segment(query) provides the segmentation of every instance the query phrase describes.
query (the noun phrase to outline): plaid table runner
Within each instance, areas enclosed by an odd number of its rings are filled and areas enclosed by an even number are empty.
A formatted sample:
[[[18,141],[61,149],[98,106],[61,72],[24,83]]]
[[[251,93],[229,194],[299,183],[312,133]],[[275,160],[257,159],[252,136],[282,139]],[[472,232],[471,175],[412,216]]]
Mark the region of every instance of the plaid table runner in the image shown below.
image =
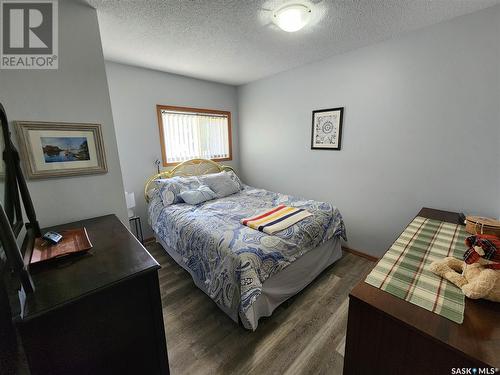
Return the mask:
[[[459,323],[463,322],[465,305],[464,296],[460,289],[446,280],[432,273],[428,268],[431,262],[450,256],[461,259],[466,249],[464,241],[467,236],[464,226],[420,217],[416,217],[408,226],[367,277],[365,281],[369,284],[416,305]]]

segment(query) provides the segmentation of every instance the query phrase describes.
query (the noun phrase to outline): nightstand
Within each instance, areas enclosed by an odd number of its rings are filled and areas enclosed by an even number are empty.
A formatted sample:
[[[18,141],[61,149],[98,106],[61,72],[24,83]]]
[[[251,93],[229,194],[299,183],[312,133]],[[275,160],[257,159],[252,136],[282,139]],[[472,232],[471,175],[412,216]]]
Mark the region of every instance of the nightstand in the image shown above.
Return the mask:
[[[130,225],[132,226],[132,224],[134,225],[135,233],[136,238],[142,243],[140,244],[144,244],[144,243],[141,220],[139,216],[134,216],[129,218]]]

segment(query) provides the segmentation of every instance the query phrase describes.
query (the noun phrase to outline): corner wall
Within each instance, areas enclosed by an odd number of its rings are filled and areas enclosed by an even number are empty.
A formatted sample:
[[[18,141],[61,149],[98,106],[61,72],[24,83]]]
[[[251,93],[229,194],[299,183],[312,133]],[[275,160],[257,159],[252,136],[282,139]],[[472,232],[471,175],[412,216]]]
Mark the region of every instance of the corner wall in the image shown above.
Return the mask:
[[[76,0],[59,1],[59,70],[0,70],[0,99],[6,110],[10,122],[17,120],[100,123],[102,127],[108,170],[107,174],[27,181],[41,227],[107,214],[114,213],[128,226],[123,185],[109,96],[96,11],[88,5]],[[17,135],[13,132],[13,140],[17,143]]]
[[[339,208],[346,222],[350,247],[378,256],[383,253],[422,206],[500,217],[500,93],[499,72],[500,6],[496,6],[378,44],[340,55],[239,87],[240,163],[244,181],[251,185],[333,203]],[[311,110],[345,106],[341,151],[310,150]]]
[[[116,133],[125,189],[130,192],[134,191],[136,204],[135,214],[141,217],[145,239],[154,235],[147,221],[146,203],[143,194],[145,181],[156,172],[155,159],[161,160],[161,151],[156,108],[157,104],[232,111],[233,160],[221,163],[239,168],[238,125],[236,87],[142,68],[110,62],[106,62],[106,69],[114,118],[116,126]]]

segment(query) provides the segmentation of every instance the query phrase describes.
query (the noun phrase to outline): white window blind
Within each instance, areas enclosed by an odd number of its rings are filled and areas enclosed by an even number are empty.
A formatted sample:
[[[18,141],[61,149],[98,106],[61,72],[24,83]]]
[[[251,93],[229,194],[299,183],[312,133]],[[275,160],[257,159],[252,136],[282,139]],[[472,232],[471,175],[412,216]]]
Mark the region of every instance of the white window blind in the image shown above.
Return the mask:
[[[161,110],[163,134],[164,155],[166,158],[166,163],[177,163],[194,158],[215,159],[227,159],[231,157],[230,153],[229,136],[229,117],[225,114],[187,112],[168,110]]]

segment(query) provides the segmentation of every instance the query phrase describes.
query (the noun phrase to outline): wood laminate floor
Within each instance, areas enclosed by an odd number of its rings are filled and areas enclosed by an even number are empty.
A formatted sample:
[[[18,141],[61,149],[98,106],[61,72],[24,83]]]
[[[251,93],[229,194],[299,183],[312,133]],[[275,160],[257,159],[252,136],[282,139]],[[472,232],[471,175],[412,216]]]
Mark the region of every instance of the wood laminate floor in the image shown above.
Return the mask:
[[[344,253],[343,258],[326,270],[304,290],[277,308],[271,317],[261,319],[256,332],[251,332],[236,324],[219,309],[211,299],[195,286],[189,274],[178,265],[159,244],[150,244],[146,247],[160,264],[159,277],[171,373],[175,375],[194,374],[342,374],[348,306],[348,292],[374,264],[368,260],[350,253]]]

